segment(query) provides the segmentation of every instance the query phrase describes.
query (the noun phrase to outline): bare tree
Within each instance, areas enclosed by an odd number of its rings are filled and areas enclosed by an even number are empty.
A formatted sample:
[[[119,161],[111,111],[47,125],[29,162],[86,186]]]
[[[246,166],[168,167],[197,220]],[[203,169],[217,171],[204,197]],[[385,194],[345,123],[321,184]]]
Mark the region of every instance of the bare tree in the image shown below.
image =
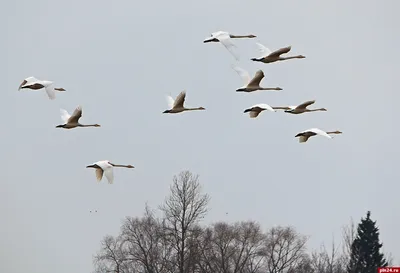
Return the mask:
[[[350,222],[348,225],[342,227],[343,253],[346,256],[344,257],[348,257],[348,261],[350,258],[353,241],[355,240],[357,232],[357,229],[355,224],[352,218],[351,217]]]
[[[172,248],[164,235],[164,230],[163,223],[157,219],[147,205],[146,206],[144,216],[140,218],[127,217],[125,220],[121,229],[122,231],[121,237],[123,241],[123,247],[126,258],[132,263],[130,267],[143,269],[140,272],[153,273],[164,273],[173,272],[169,265],[172,254]]]
[[[165,236],[169,239],[176,252],[176,260],[171,260],[176,266],[176,272],[183,273],[189,273],[185,270],[188,266],[187,264],[189,256],[189,240],[193,234],[197,223],[207,212],[207,207],[209,200],[209,196],[206,194],[202,194],[200,185],[198,181],[198,176],[193,174],[188,171],[183,171],[178,176],[174,176],[170,195],[165,201],[165,202],[160,208],[164,213],[166,228]]]
[[[325,245],[322,245],[320,251],[313,251],[311,259],[312,266],[315,272],[322,273],[346,273],[346,258],[343,254],[339,252],[339,247],[336,246],[333,239],[330,252],[326,249]]]
[[[125,256],[121,248],[121,242],[120,237],[115,238],[108,235],[102,240],[101,245],[101,249],[99,253],[94,257],[94,262],[96,267],[96,271],[106,273],[128,273],[126,266],[127,261]]]
[[[235,243],[233,247],[234,251],[233,259],[234,263],[234,268],[232,272],[237,273],[242,272],[246,272],[253,273],[258,272],[260,268],[264,265],[265,261],[265,257],[262,256],[265,243],[265,236],[263,233],[259,224],[255,222],[251,221],[243,222],[234,224],[234,233],[236,234]]]
[[[281,273],[293,271],[307,256],[305,252],[306,248],[307,237],[301,235],[296,232],[294,228],[290,227],[283,227],[279,226],[270,229],[267,233],[266,239],[265,250],[264,250],[267,262],[267,266],[268,272],[273,273]]]
[[[264,241],[265,237],[258,223],[252,222],[242,222],[232,225],[222,222],[213,224],[211,228],[206,229],[203,233],[200,253],[201,257],[200,266],[203,272],[239,273],[249,272],[258,272],[264,264],[264,258],[261,251],[264,246]]]

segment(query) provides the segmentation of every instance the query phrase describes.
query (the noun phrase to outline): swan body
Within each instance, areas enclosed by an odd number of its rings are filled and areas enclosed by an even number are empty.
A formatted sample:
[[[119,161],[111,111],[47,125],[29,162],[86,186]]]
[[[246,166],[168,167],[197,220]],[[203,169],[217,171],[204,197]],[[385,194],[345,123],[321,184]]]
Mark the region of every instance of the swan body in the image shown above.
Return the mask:
[[[326,132],[320,129],[316,128],[313,128],[306,130],[297,134],[295,137],[299,137],[299,143],[305,143],[310,137],[318,135],[321,136],[331,139],[334,138],[329,134],[342,134],[342,132],[340,131],[336,131]]]
[[[238,38],[254,38],[257,36],[250,34],[252,35],[234,35],[224,31],[218,31],[213,33],[212,33],[209,38],[207,38],[202,42],[204,43],[215,42],[219,42],[233,55],[236,60],[240,60],[239,59],[238,55],[234,52],[233,47],[236,47],[232,41],[231,39]]]
[[[264,87],[260,87],[260,83],[261,81],[265,76],[263,71],[262,70],[258,70],[255,74],[253,78],[251,78],[249,73],[245,70],[237,66],[233,65],[231,67],[237,72],[239,76],[241,76],[244,82],[244,86],[243,86],[235,91],[240,92],[253,92],[259,90],[282,90],[282,88],[278,87],[270,87],[268,88]]]
[[[203,107],[188,108],[184,106],[185,99],[186,95],[186,91],[182,91],[176,98],[175,101],[171,96],[167,96],[168,107],[169,105],[170,109],[164,111],[163,113],[171,113],[169,114],[180,113],[185,111],[200,110],[205,110],[205,108]]]
[[[266,104],[256,104],[244,110],[244,113],[249,113],[250,118],[256,118],[261,112],[265,110],[273,112],[276,112],[270,105]]]
[[[94,168],[97,180],[99,183],[102,179],[103,175],[107,178],[109,184],[113,184],[114,180],[113,168],[115,167],[134,168],[134,166],[130,165],[120,165],[114,164],[107,160],[102,160],[104,161],[99,161],[94,163],[94,164],[86,166],[86,168]]]
[[[25,79],[24,79],[22,83],[20,85],[18,89],[18,90],[25,89],[38,90],[44,88],[49,98],[49,99],[54,100],[56,91],[67,91],[63,88],[56,88],[53,86],[53,82],[45,80],[39,80],[34,77],[29,77]]]
[[[56,126],[56,128],[73,129],[71,128],[82,127],[100,127],[100,125],[98,124],[84,125],[79,123],[79,119],[81,118],[82,114],[82,110],[81,106],[78,106],[74,111],[72,115],[69,114],[66,110],[62,109],[60,109],[61,117],[64,123],[64,124]]]
[[[315,103],[315,100],[309,100],[311,101],[307,101],[299,105],[295,106],[274,107],[272,108],[276,109],[283,109],[284,111],[284,112],[292,114],[300,114],[308,112],[323,111],[327,111],[327,109],[326,108],[308,109],[307,107]]]
[[[259,58],[253,58],[250,60],[254,61],[266,63],[270,63],[280,61],[299,58],[297,59],[305,58],[305,56],[301,55],[292,56],[286,57],[281,57],[281,55],[287,53],[291,50],[291,46],[284,47],[274,51],[273,52],[269,49],[260,43],[256,43],[261,53],[261,57]]]

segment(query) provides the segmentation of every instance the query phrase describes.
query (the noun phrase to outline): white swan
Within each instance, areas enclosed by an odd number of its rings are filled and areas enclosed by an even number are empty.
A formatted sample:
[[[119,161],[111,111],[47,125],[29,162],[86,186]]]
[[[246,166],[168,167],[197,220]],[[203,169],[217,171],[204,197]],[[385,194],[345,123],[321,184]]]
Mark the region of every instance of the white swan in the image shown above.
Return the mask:
[[[316,128],[313,128],[306,130],[297,134],[295,137],[299,137],[299,143],[303,143],[307,142],[308,139],[313,136],[320,135],[318,136],[323,136],[327,138],[332,139],[333,137],[329,135],[332,134],[342,134],[342,132],[340,131],[336,131],[326,132],[320,129]]]
[[[327,109],[326,108],[308,109],[307,107],[315,103],[315,100],[310,100],[312,101],[307,101],[297,106],[291,106],[275,107],[272,108],[276,109],[281,109],[286,110],[283,112],[294,114],[300,114],[308,112],[323,111],[327,111]]]
[[[215,42],[219,42],[234,56],[236,60],[239,60],[239,56],[234,52],[233,47],[236,47],[233,43],[231,39],[236,38],[254,38],[257,36],[250,34],[252,35],[234,35],[227,33],[229,32],[222,31],[218,31],[216,32],[215,32],[210,35],[212,37],[207,38],[202,42],[204,43]]]
[[[67,91],[63,88],[56,88],[53,86],[53,82],[44,80],[39,80],[34,77],[29,77],[25,79],[24,79],[22,83],[20,85],[18,89],[18,90],[27,88],[33,90],[38,90],[44,88],[45,88],[47,94],[50,99],[53,100],[55,99],[55,92],[58,91]]]
[[[277,112],[270,105],[266,104],[258,104],[251,106],[251,107],[244,110],[244,113],[249,113],[250,118],[256,118],[261,112],[265,110],[273,112]]]
[[[99,124],[95,124],[85,125],[79,123],[79,119],[81,118],[82,114],[82,110],[81,106],[78,106],[74,111],[72,115],[69,114],[66,110],[62,109],[60,109],[61,117],[64,122],[64,124],[56,126],[56,128],[60,128],[71,129],[77,127],[100,127],[100,125]]]
[[[95,172],[97,180],[99,183],[102,179],[103,175],[104,174],[107,179],[109,184],[113,184],[114,179],[113,170],[114,167],[135,168],[131,165],[120,165],[114,164],[110,162],[107,160],[102,160],[104,161],[99,161],[94,163],[94,164],[86,166],[86,168],[95,168]]]
[[[260,58],[252,58],[251,60],[265,63],[269,63],[286,60],[298,58],[300,59],[302,58],[306,58],[305,56],[301,55],[292,56],[286,57],[281,57],[280,55],[287,53],[291,50],[291,46],[284,47],[274,51],[273,52],[269,49],[260,43],[256,43],[261,54]]]
[[[259,90],[283,90],[282,88],[278,87],[267,87],[269,88],[264,87],[260,87],[260,83],[261,81],[264,77],[265,76],[262,70],[258,70],[253,78],[251,78],[249,73],[245,70],[237,66],[233,65],[230,66],[237,72],[239,76],[241,76],[244,82],[244,86],[243,86],[235,91],[240,92],[253,92]]]
[[[164,111],[163,113],[179,113],[184,111],[201,110],[205,110],[205,108],[201,107],[190,108],[186,108],[184,105],[186,95],[186,91],[182,91],[177,97],[175,101],[171,96],[167,96],[168,107],[169,105],[170,109]]]

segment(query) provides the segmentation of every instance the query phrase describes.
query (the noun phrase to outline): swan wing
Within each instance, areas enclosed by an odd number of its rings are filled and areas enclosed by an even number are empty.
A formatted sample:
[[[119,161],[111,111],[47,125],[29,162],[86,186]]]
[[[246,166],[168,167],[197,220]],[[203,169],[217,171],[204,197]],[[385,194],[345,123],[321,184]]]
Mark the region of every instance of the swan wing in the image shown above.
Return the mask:
[[[299,138],[299,143],[303,143],[307,142],[307,141],[309,138],[309,136],[301,135]]]
[[[261,104],[257,104],[251,107],[254,107],[252,108],[256,107],[263,108],[261,109],[267,110],[272,112],[276,112],[277,111],[273,109],[270,105],[263,103]]]
[[[107,179],[109,184],[113,184],[114,180],[113,167],[108,167],[110,168],[106,168],[104,171],[104,174]]]
[[[287,53],[291,50],[291,46],[289,46],[287,47],[281,48],[269,54],[269,56],[278,57],[282,54]]]
[[[261,56],[261,57],[265,57],[271,54],[272,52],[272,51],[260,43],[256,43],[257,46],[260,52]]]
[[[239,57],[235,52],[233,48],[236,47],[234,43],[232,41],[228,33],[226,32],[220,32],[215,35],[215,36],[220,42],[232,55],[237,61],[239,61]]]
[[[95,171],[96,178],[99,183],[102,179],[103,175],[103,170],[101,169],[96,168]]]
[[[185,106],[183,106],[185,101],[186,93],[186,91],[182,91],[177,97],[174,103],[173,108],[182,108]]]
[[[29,86],[35,83],[39,83],[39,80],[34,77],[30,76],[32,77],[27,77],[27,78],[23,80],[18,89],[19,91],[22,87]]]
[[[312,132],[318,135],[323,136],[327,138],[330,138],[331,140],[332,137],[324,131],[318,128],[312,128],[307,131]]]
[[[50,85],[46,85],[45,88],[47,94],[50,100],[54,100],[55,98],[55,90],[53,84],[48,84]]]
[[[249,117],[251,118],[255,118],[262,112],[260,111],[253,111],[253,110],[249,112]]]
[[[169,108],[172,109],[174,105],[174,99],[169,95],[167,95],[166,98],[168,105]]]
[[[68,120],[71,116],[66,110],[62,109],[60,109],[61,118],[62,120],[65,124],[68,123]]]
[[[230,66],[237,72],[240,77],[242,77],[243,81],[244,81],[245,85],[249,84],[249,83],[251,79],[250,75],[249,74],[247,71],[237,66],[233,65]]]
[[[258,70],[255,74],[255,75],[248,84],[250,86],[259,86],[259,85],[261,81],[264,77],[264,74],[262,70]]]
[[[82,110],[81,106],[78,106],[74,111],[72,115],[70,117],[68,121],[70,123],[78,123],[78,120],[81,118],[82,114]]]
[[[310,105],[315,103],[315,100],[310,100],[312,101],[307,101],[301,104],[296,107],[298,109],[304,109]]]

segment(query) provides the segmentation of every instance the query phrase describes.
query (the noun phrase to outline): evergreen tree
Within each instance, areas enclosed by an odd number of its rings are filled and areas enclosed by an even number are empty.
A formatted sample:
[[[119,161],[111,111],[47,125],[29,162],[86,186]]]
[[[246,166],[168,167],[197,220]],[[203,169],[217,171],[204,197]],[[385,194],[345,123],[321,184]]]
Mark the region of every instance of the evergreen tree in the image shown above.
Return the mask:
[[[378,267],[384,267],[388,265],[388,264],[383,254],[380,253],[380,249],[382,245],[379,241],[379,230],[376,226],[376,220],[375,222],[370,219],[370,211],[368,211],[365,219],[361,219],[361,223],[359,223],[357,230],[357,235],[355,239],[352,244],[351,251],[350,260],[347,269],[347,273],[376,273]]]

